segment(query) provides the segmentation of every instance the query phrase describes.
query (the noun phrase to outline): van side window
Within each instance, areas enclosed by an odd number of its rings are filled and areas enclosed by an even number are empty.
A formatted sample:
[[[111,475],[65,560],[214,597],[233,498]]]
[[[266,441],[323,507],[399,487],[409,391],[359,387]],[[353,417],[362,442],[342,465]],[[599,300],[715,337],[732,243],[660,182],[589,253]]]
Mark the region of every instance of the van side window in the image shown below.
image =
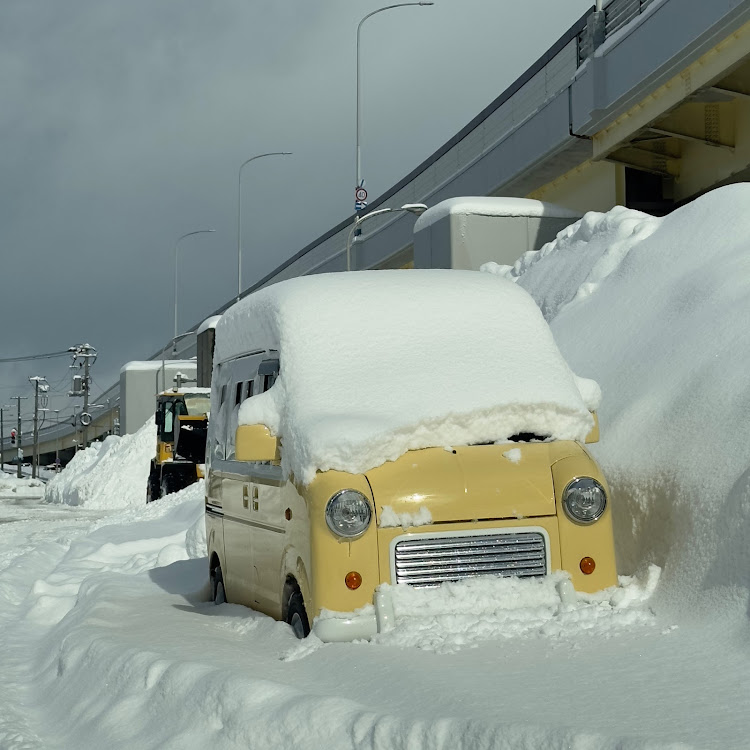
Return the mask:
[[[280,363],[278,358],[263,360],[259,366],[258,373],[261,378],[261,392],[264,392],[270,389],[276,380],[280,372]]]
[[[213,433],[214,439],[214,457],[220,460],[225,458],[225,448],[224,431],[227,418],[227,410],[228,404],[226,404],[227,384],[225,383],[221,385],[219,400],[219,407],[216,414],[211,416],[209,430]]]
[[[240,408],[242,403],[254,393],[253,380],[256,376],[260,360],[264,354],[260,352],[256,352],[221,365],[220,406],[218,410],[218,419],[211,418],[210,423],[214,423],[215,434],[220,442],[223,454],[222,458],[226,461],[235,461],[235,442]]]

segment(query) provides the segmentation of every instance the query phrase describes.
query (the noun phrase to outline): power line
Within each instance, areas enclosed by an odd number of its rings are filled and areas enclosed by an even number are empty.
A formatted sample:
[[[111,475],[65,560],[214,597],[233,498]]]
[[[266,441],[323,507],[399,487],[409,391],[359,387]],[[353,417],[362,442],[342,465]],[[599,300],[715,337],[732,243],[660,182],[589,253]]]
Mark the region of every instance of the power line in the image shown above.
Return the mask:
[[[67,350],[49,353],[6,358],[0,358],[0,363],[8,363],[24,361],[28,361],[42,359],[47,359],[62,356],[69,356],[70,352]]]

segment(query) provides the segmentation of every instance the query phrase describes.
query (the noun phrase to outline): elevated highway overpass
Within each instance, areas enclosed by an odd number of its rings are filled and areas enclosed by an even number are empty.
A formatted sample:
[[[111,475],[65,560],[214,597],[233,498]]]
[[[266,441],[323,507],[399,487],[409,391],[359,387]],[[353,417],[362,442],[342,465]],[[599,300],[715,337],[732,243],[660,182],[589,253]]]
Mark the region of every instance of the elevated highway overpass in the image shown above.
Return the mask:
[[[444,200],[462,195],[527,197],[551,202],[576,211],[605,211],[619,204],[661,215],[713,188],[750,178],[750,0],[606,0],[601,12],[592,7],[533,65],[451,139],[370,205],[368,211],[418,202],[432,206]],[[424,266],[424,259],[414,255],[413,215],[387,214],[368,221],[352,252],[353,269]],[[304,274],[346,270],[346,242],[354,217],[347,217],[248,289],[243,294],[284,279]],[[119,383],[96,398],[100,404],[109,399],[110,408],[97,413],[88,434],[94,438],[112,429],[119,402]],[[70,425],[42,429],[40,452],[49,458],[58,442],[70,451],[76,437]],[[177,345],[179,359],[195,355],[195,336],[188,336]],[[233,303],[233,299],[214,313],[219,314]],[[12,453],[6,439],[5,459]]]

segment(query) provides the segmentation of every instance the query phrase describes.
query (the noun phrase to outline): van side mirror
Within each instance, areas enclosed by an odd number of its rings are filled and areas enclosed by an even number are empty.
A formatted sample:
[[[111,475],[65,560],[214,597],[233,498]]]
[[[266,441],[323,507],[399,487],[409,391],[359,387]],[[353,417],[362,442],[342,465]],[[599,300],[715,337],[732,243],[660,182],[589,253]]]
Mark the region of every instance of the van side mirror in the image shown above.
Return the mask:
[[[585,439],[585,444],[595,443],[599,441],[599,423],[598,416],[596,412],[591,412],[592,416],[594,420],[594,425],[588,434]]]
[[[240,461],[246,461],[259,462],[280,460],[279,439],[275,436],[271,435],[270,430],[264,425],[239,425],[236,431],[235,440],[235,460]]]

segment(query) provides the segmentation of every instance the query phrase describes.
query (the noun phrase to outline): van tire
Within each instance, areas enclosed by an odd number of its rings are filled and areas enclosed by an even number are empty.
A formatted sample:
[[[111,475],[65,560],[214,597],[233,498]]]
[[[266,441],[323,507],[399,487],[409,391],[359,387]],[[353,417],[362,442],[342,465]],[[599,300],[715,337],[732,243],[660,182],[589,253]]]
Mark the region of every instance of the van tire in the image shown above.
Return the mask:
[[[222,572],[220,566],[217,566],[211,576],[213,602],[216,605],[227,603],[226,595],[223,580]]]
[[[298,639],[304,639],[310,634],[310,628],[308,618],[304,604],[303,598],[299,588],[295,585],[292,589],[287,602],[286,621],[290,626]]]

